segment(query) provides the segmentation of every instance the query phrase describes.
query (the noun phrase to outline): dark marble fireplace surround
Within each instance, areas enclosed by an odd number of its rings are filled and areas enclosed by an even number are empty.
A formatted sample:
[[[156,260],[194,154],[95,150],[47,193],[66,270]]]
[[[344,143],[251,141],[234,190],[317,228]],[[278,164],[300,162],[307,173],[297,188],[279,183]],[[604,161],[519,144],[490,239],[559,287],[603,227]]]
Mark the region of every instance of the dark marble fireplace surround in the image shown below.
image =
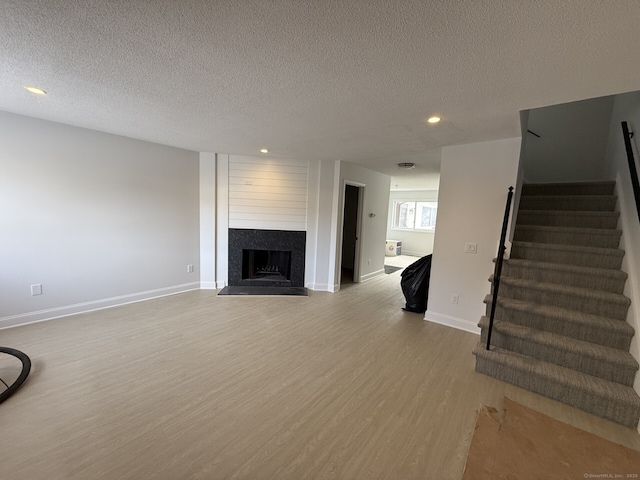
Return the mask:
[[[291,264],[289,280],[272,282],[269,286],[280,287],[304,287],[306,231],[259,230],[253,229],[229,229],[228,244],[228,286],[256,286],[265,287],[265,282],[261,279],[243,279],[243,250],[250,250],[291,252]]]

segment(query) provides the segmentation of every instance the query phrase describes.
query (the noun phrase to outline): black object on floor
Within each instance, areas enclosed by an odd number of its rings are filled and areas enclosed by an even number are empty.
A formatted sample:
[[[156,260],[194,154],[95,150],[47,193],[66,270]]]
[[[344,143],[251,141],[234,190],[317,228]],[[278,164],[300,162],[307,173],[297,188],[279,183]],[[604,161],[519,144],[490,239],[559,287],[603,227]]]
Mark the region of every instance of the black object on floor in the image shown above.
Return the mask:
[[[21,361],[21,372],[15,381],[9,385],[4,380],[0,380],[7,388],[0,393],[0,403],[1,403],[8,398],[24,383],[28,376],[31,369],[31,361],[29,357],[21,351],[6,347],[0,347],[0,353],[10,355]]]
[[[392,266],[388,265],[384,265],[385,274],[390,274],[402,269],[402,267]]]
[[[217,294],[222,296],[241,295],[268,296],[276,296],[280,295],[293,296],[308,296],[307,288],[303,287],[272,287],[250,286],[226,286]]]
[[[403,310],[418,313],[426,312],[432,255],[430,254],[409,265],[401,274],[401,287],[406,300],[406,304]]]

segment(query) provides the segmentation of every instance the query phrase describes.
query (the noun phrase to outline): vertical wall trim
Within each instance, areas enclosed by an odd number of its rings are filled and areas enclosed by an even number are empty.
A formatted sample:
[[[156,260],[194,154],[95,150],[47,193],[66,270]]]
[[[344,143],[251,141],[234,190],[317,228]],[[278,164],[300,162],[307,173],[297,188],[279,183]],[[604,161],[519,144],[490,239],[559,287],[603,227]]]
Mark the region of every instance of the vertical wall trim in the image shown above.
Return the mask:
[[[216,288],[224,288],[228,282],[228,239],[229,217],[229,154],[217,154],[216,165],[216,249]]]
[[[216,158],[215,153],[200,152],[199,157],[199,172],[200,218],[200,287],[203,289],[216,289],[216,266],[215,252],[216,218]]]
[[[343,187],[340,181],[341,160],[334,161],[334,171],[333,190],[331,210],[331,217],[332,221],[331,226],[329,268],[330,281],[329,292],[335,292],[339,290],[340,286],[338,266],[338,262],[341,254],[341,246],[338,245],[338,237],[341,233],[341,225],[339,225],[341,217],[339,210],[340,198],[342,194],[341,190]]]
[[[305,267],[305,287],[315,290],[316,268],[318,249],[318,231],[320,195],[320,186],[321,164],[318,160],[309,163],[308,181],[307,188],[308,192],[307,215],[307,237]]]

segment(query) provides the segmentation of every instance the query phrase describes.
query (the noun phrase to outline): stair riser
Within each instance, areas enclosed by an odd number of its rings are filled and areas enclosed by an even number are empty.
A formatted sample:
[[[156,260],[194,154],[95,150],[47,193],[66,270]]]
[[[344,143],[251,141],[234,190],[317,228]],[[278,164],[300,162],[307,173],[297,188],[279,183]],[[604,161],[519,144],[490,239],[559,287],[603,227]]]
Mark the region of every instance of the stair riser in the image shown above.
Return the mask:
[[[535,313],[509,309],[505,308],[498,304],[496,308],[495,318],[531,328],[558,334],[577,339],[625,351],[629,351],[632,335],[617,331],[613,331],[606,328],[606,326],[599,327],[591,325],[586,325],[575,322],[561,321],[556,318],[543,316]],[[489,316],[491,308],[489,303],[486,308],[486,315]]]
[[[519,208],[525,210],[556,210],[579,211],[614,211],[617,199],[612,196],[599,196],[587,197],[573,196],[556,197],[534,196],[525,196],[520,199]]]
[[[636,428],[640,419],[640,408],[635,408],[619,405],[608,398],[596,397],[566,386],[558,381],[542,377],[534,373],[527,372],[476,356],[476,371],[523,388],[576,407],[588,412],[614,421],[632,428]]]
[[[522,187],[522,196],[564,195],[614,195],[615,182],[607,182],[605,183],[581,184],[566,185],[568,184],[524,184]]]
[[[540,290],[510,285],[502,282],[500,286],[499,293],[500,297],[505,297],[535,303],[541,305],[546,305],[580,312],[612,318],[625,321],[628,309],[628,304],[621,304],[614,302],[606,301],[599,299],[569,295],[565,292]]]
[[[587,267],[611,269],[620,270],[622,261],[622,256],[604,255],[572,251],[558,250],[550,248],[538,248],[523,246],[513,245],[511,252],[511,257],[515,258],[554,263],[577,265]]]
[[[492,345],[547,362],[566,367],[584,373],[629,386],[633,386],[636,370],[628,368],[582,354],[563,350],[529,340],[511,336],[504,333],[494,326],[491,339]],[[481,341],[486,344],[487,328],[481,328]]]
[[[565,212],[557,214],[533,212],[525,210],[519,210],[517,218],[517,224],[524,225],[555,226],[562,227],[583,228],[616,229],[618,221],[618,214],[598,216],[581,216],[576,215],[571,212]]]
[[[506,261],[503,265],[502,276],[514,277],[543,282],[586,288],[614,293],[622,294],[624,289],[625,279],[591,275],[581,275],[576,273],[570,272],[547,269],[539,269],[531,267],[510,264]]]
[[[620,234],[608,234],[604,230],[602,234],[582,233],[553,232],[516,228],[514,235],[514,240],[519,241],[554,244],[584,246],[606,248],[618,248],[620,241]]]

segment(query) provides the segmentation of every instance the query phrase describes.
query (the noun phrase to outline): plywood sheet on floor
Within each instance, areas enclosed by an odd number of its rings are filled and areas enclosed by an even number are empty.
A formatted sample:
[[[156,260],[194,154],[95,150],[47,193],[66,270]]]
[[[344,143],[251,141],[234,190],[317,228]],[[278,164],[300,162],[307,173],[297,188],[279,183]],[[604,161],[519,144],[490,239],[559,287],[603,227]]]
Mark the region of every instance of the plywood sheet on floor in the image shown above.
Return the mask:
[[[466,464],[463,480],[516,479],[520,480],[598,478],[637,478],[640,473],[640,452],[633,450],[549,417],[504,397],[502,412],[490,407],[482,406],[479,412],[475,429]]]

